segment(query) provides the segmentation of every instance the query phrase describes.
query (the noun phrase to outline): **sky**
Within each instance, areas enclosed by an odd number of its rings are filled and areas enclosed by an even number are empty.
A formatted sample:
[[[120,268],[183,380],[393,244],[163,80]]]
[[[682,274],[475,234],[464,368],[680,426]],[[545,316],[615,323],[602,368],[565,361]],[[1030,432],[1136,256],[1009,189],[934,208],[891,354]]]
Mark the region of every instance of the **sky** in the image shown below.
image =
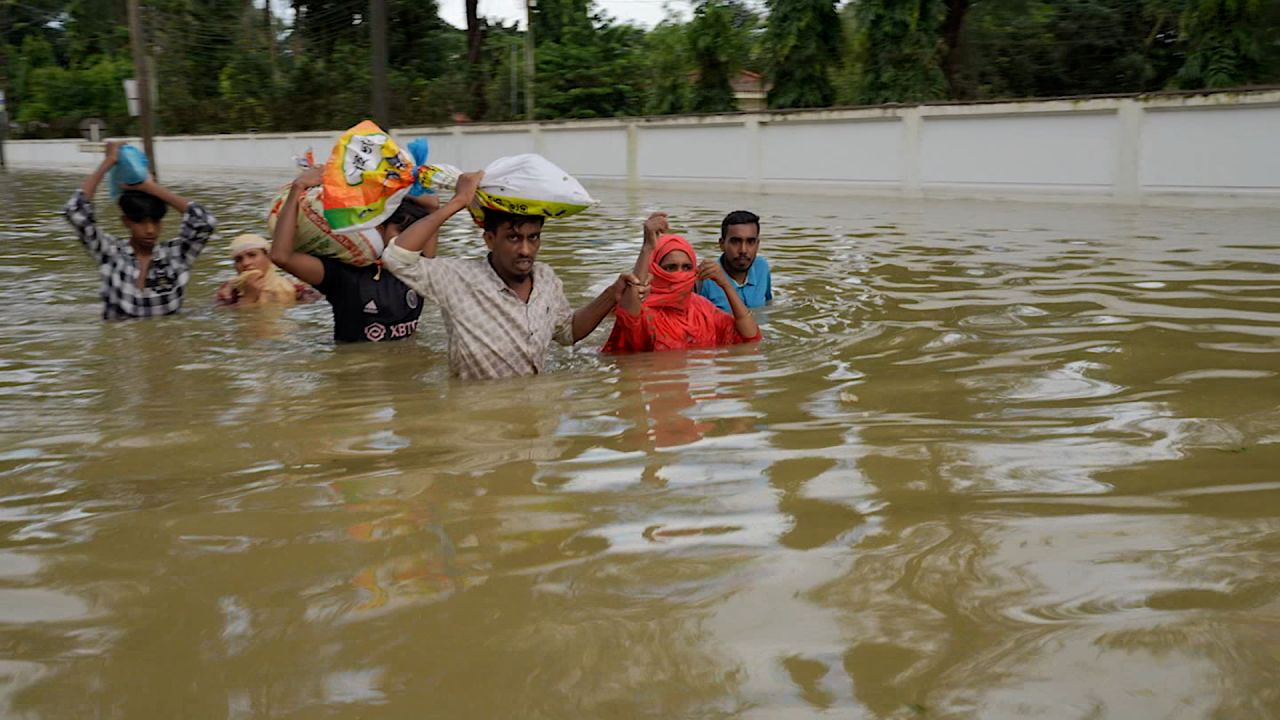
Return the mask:
[[[619,21],[630,21],[647,29],[651,28],[668,15],[668,8],[686,21],[691,17],[693,0],[595,0],[596,6]],[[525,0],[479,0],[479,11],[481,16],[506,23],[516,20],[522,29],[526,13]],[[465,0],[437,0],[440,16],[447,22],[460,29],[465,29]],[[273,14],[287,21],[292,21],[293,12],[290,0],[271,0]],[[255,0],[254,4],[260,8],[263,0]]]
[[[690,15],[691,3],[687,0],[596,0],[597,6],[616,19],[623,21],[630,21],[650,29],[666,16],[665,6],[669,6],[687,20]],[[479,12],[481,16],[508,22],[516,19],[523,28],[526,13],[525,0],[479,0]],[[465,0],[438,0],[440,16],[447,22],[459,28],[465,28]]]

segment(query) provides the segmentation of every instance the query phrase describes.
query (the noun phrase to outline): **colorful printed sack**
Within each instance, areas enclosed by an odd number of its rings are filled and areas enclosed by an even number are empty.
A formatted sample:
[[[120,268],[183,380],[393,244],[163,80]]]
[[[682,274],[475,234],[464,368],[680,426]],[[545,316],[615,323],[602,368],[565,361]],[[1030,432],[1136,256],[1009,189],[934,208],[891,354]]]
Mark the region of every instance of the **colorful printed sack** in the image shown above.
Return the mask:
[[[322,199],[326,223],[337,233],[373,229],[392,215],[415,182],[415,166],[413,158],[376,124],[366,120],[345,132],[339,139],[324,169]]]

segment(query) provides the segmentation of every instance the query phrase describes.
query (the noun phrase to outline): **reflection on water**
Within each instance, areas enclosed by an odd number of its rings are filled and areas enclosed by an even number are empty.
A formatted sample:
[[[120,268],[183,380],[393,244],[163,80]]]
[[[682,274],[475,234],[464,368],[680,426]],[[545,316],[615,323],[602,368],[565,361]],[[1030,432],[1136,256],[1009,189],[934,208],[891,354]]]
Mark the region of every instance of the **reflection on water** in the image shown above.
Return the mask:
[[[417,340],[379,347],[332,347],[325,304],[266,314],[214,310],[212,292],[232,271],[221,246],[206,251],[181,317],[102,325],[93,269],[55,214],[76,177],[0,174],[0,337],[0,715],[11,717],[943,717],[1278,717],[1280,682],[1280,245],[1274,211],[1210,211],[607,192],[599,210],[549,226],[543,250],[575,300],[585,300],[632,261],[640,218],[659,206],[709,254],[722,212],[745,205],[761,213],[777,298],[761,346],[636,357],[600,357],[605,328],[574,350],[555,349],[549,375],[502,382],[448,382],[442,323],[429,309]],[[191,176],[178,183],[223,218],[222,237],[255,230],[272,181],[242,187]],[[481,252],[476,232],[461,220],[447,227],[441,253],[466,257]]]

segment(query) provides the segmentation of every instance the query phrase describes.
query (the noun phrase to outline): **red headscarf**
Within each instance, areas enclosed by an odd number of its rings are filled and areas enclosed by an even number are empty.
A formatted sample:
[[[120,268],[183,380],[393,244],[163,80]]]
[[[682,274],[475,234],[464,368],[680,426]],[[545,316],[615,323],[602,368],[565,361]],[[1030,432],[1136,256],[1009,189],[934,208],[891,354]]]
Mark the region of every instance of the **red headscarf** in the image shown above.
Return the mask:
[[[665,235],[657,238],[655,250],[649,262],[650,284],[650,292],[643,305],[647,307],[668,307],[682,310],[686,308],[696,282],[696,272],[668,272],[661,267],[660,261],[673,251],[681,251],[688,255],[695,269],[697,265],[696,255],[692,247],[683,237],[676,235]]]
[[[718,309],[707,299],[692,292],[696,283],[696,271],[670,273],[660,267],[661,260],[673,251],[684,251],[697,268],[696,254],[690,244],[679,235],[665,235],[658,238],[649,266],[651,290],[643,303],[640,317],[627,315],[620,307],[615,312],[617,320],[602,352],[638,352],[727,345],[755,340],[760,337],[744,338],[738,333],[733,316]]]

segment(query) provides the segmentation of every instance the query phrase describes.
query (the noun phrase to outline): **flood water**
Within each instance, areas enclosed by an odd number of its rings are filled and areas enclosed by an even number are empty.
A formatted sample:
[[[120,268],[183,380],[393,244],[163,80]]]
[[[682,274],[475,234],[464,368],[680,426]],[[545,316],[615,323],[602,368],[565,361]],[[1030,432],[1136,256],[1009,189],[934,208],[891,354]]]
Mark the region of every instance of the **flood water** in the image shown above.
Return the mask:
[[[571,352],[555,347],[545,376],[496,382],[449,381],[440,314],[429,306],[417,339],[394,344],[334,347],[327,304],[276,313],[214,310],[213,289],[232,274],[225,243],[236,233],[257,230],[274,182],[166,176],[220,217],[220,236],[201,257],[183,314],[149,322],[101,323],[95,269],[56,213],[80,176],[11,172],[0,179],[0,717],[22,718],[1280,718],[1280,211],[1225,211],[594,190],[604,202],[593,212],[547,226],[542,251],[578,305],[633,262],[642,217],[658,207],[708,255],[724,211],[746,206],[765,217],[762,247],[774,269],[775,305],[761,313],[765,340],[753,348],[602,358],[608,323]],[[447,227],[441,255],[477,256],[480,234],[458,218]],[[121,227],[103,196],[98,216],[112,233]]]

